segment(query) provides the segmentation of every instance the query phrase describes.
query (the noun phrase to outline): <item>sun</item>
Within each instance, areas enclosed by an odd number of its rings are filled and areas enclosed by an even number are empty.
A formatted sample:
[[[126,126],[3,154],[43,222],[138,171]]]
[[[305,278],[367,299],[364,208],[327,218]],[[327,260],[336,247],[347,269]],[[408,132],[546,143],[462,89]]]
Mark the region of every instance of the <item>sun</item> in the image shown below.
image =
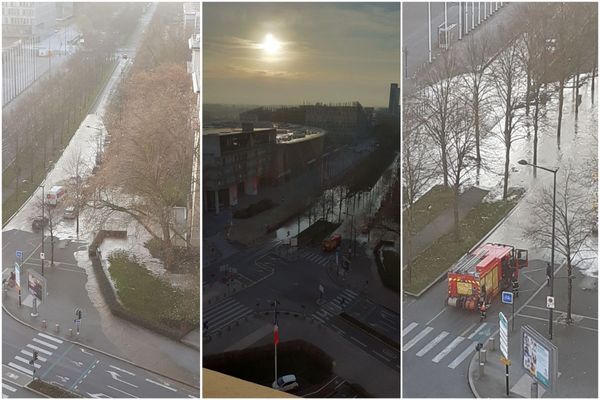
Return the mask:
[[[273,34],[269,33],[268,33],[260,46],[266,53],[270,55],[274,55],[278,53],[282,46],[280,42],[275,38]]]

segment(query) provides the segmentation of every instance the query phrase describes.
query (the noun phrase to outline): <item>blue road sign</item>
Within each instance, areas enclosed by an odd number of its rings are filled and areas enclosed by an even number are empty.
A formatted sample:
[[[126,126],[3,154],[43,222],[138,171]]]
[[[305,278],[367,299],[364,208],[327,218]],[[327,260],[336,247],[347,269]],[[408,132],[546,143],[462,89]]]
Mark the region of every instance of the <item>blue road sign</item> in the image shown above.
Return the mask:
[[[16,253],[16,258],[21,259],[23,258],[23,251],[19,250],[17,250]]]
[[[502,303],[509,304],[513,304],[513,294],[512,292],[504,291],[502,293]]]

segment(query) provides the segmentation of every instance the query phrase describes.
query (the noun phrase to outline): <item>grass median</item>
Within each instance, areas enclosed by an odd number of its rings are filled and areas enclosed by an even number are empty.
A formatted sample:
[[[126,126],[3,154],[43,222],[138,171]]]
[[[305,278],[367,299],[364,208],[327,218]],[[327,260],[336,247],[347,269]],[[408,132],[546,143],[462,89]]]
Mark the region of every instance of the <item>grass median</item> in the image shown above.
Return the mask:
[[[413,222],[414,220],[413,232],[419,232],[446,209],[452,206],[453,198],[453,190],[442,185],[437,185],[433,187],[413,204]],[[408,211],[404,210],[403,215],[404,220],[406,221]],[[405,230],[404,235],[408,234]]]
[[[460,223],[460,241],[455,241],[455,232],[453,231],[441,237],[415,258],[412,264],[412,280],[408,281],[408,273],[404,270],[403,288],[407,293],[417,294],[444,272],[448,270],[459,258],[467,252],[499,222],[518,202],[520,196],[515,196],[509,200],[487,203],[482,203],[470,211]]]
[[[147,271],[135,258],[122,251],[116,251],[109,258],[110,265],[109,272],[117,290],[118,297],[124,308],[144,319],[162,324],[171,328],[182,329],[182,326],[192,327],[199,325],[199,315],[198,294],[177,289]]]

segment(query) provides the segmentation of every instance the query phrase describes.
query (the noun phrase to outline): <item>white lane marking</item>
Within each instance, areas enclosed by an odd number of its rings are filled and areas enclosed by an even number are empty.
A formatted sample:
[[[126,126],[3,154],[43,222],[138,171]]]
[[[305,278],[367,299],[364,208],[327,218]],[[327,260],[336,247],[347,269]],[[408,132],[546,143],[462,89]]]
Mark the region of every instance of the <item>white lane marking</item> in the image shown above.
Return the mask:
[[[119,392],[120,392],[134,398],[138,398],[137,397],[131,394],[120,389],[114,387],[110,385],[107,385],[107,387]]]
[[[30,356],[28,357],[33,357],[33,353],[25,350],[21,350],[20,352],[25,355]],[[38,360],[46,363],[47,359],[43,357],[38,355]]]
[[[37,343],[44,345],[47,347],[52,348],[50,349],[57,350],[58,348],[58,347],[54,345],[41,340],[37,338],[33,338],[32,340]]]
[[[25,373],[29,375],[33,375],[33,371],[22,367],[21,366],[11,362],[9,362],[8,365],[21,372]]]
[[[443,313],[445,312],[446,308],[443,309],[425,324],[428,325],[432,322],[439,316]]]
[[[49,356],[53,354],[52,352],[46,350],[34,345],[28,344],[27,343],[26,347],[30,348],[39,352],[49,355]]]
[[[459,336],[461,336],[465,337],[469,331],[474,328],[477,324],[477,322],[476,322],[472,324],[466,329],[462,332],[461,333]]]
[[[411,348],[422,339],[431,331],[434,329],[431,327],[427,327],[416,336],[402,347],[402,350],[405,351],[409,350]]]
[[[94,356],[94,354],[86,351],[84,348],[80,348],[81,351],[85,354],[92,356]]]
[[[135,388],[138,388],[138,386],[125,381],[121,379],[119,379],[120,375],[117,373],[113,371],[104,370],[110,374],[113,379],[126,384]]]
[[[475,351],[474,347],[470,343],[469,346],[456,358],[447,366],[452,369],[454,369],[455,368],[467,358],[471,353]]]
[[[352,335],[350,338],[354,340],[354,341],[358,343],[364,347],[366,347],[366,344],[365,344],[354,337]]]
[[[315,314],[313,314],[312,317],[316,319],[322,323],[325,323],[325,321],[320,318]]]
[[[380,353],[374,350],[372,350],[373,353],[377,355],[381,358],[384,359],[384,360],[389,362],[391,360]]]
[[[2,387],[7,389],[8,390],[12,392],[16,392],[17,389],[3,382],[2,385]]]
[[[38,335],[42,337],[60,344],[64,343],[63,342],[63,341],[56,338],[52,336],[42,333],[38,333]]]
[[[487,322],[485,322],[481,324],[478,329],[477,329],[467,337],[469,338],[467,339],[471,339],[480,331],[487,325]]]
[[[460,343],[464,340],[464,337],[460,336],[456,338],[452,342],[437,355],[432,359],[433,362],[438,363],[448,354]]]
[[[27,365],[31,365],[29,360],[19,356],[18,356],[13,357],[17,360],[22,362]],[[33,363],[34,367],[38,369],[41,368],[41,365],[36,363]]]
[[[177,392],[177,390],[176,389],[169,386],[165,385],[162,384],[147,378],[145,380],[151,383],[155,384],[164,388],[172,391]]]
[[[422,357],[446,337],[449,333],[450,332],[443,331],[436,337],[432,340],[418,352],[415,354],[419,357]]]
[[[416,327],[419,324],[415,322],[410,323],[407,327],[403,329],[402,335],[403,337]]]
[[[135,376],[135,374],[131,372],[120,368],[112,365],[109,365],[109,367],[120,371],[128,374],[132,376]]]

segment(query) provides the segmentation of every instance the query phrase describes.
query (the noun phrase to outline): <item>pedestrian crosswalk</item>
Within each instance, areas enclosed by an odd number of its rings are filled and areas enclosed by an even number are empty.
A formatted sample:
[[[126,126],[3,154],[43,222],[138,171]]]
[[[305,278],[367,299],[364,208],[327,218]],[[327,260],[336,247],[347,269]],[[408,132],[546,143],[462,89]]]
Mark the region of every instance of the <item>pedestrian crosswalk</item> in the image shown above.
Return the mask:
[[[299,252],[301,257],[308,261],[324,266],[327,266],[328,264],[335,263],[335,255],[329,254],[319,253],[305,249],[304,249]]]
[[[52,354],[58,349],[58,345],[62,344],[64,341],[53,336],[39,332],[32,338],[31,342],[26,344],[7,364],[11,369],[31,377],[38,376]],[[2,381],[2,395],[5,399],[17,391],[16,385],[11,382]],[[38,352],[37,360],[33,361],[34,351]]]
[[[412,322],[403,328],[403,337],[402,352],[414,353],[418,357],[424,359],[428,359],[435,364],[444,365],[451,369],[455,369],[471,356],[475,351],[475,343],[481,341],[482,336],[489,334],[494,327],[486,322],[482,323],[477,329],[467,337],[465,337],[467,332],[463,333],[465,336],[451,334],[450,332],[444,331],[439,332],[434,328],[430,326],[426,326],[416,322]]]
[[[345,289],[333,299],[323,304],[321,308],[311,315],[313,318],[322,323],[324,323],[333,316],[339,314],[355,300],[358,295],[357,293],[349,289]]]
[[[223,301],[207,308],[203,308],[203,321],[209,331],[216,331],[245,316],[252,313],[251,309],[230,297]]]

